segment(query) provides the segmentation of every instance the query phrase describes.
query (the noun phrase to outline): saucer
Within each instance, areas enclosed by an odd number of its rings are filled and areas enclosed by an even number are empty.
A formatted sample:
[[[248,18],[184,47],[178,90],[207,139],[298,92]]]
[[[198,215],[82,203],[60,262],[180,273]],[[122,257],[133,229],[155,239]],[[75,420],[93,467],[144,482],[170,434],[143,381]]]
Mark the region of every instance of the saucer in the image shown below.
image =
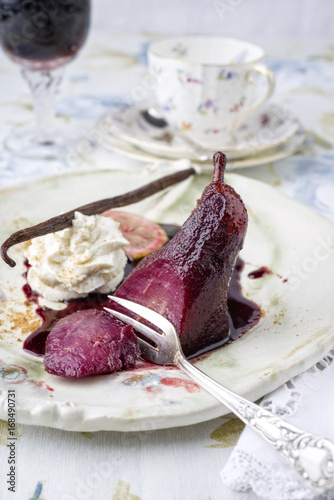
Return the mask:
[[[307,133],[301,128],[292,138],[277,146],[260,151],[258,154],[249,155],[246,157],[235,158],[233,153],[223,149],[227,156],[228,161],[227,168],[229,171],[237,169],[261,165],[282,159],[291,155],[300,150],[307,138]],[[101,134],[101,130],[104,125],[105,117],[102,117],[96,125],[95,132],[96,137],[100,144],[107,149],[137,160],[148,162],[156,161],[160,159],[167,160],[186,158],[188,156],[181,153],[176,154],[172,158],[171,155],[159,152],[154,153],[149,151],[145,151],[136,145],[119,138],[111,132],[111,129],[106,133]],[[191,159],[193,163],[200,163],[203,172],[207,168],[208,172],[212,172],[212,157],[210,156],[208,160],[204,162],[200,162],[195,159]]]
[[[268,150],[285,143],[294,137],[302,127],[299,120],[289,112],[276,104],[272,103],[265,106],[251,115],[236,129],[228,140],[217,137],[197,140],[200,145],[207,149],[209,153],[218,150],[222,150],[232,159],[253,155],[257,155],[261,152]],[[183,157],[197,162],[196,154],[179,137],[175,137],[169,142],[164,139],[152,138],[141,126],[138,119],[140,110],[136,106],[122,105],[109,111],[99,123],[99,135],[110,135],[150,153],[170,159]],[[191,137],[189,131],[183,132]]]

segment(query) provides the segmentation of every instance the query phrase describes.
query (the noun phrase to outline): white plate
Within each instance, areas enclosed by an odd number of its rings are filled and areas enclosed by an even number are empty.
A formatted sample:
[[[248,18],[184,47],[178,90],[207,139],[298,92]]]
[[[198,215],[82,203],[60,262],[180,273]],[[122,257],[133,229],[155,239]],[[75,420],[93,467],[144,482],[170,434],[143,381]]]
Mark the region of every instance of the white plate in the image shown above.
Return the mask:
[[[238,340],[205,356],[196,364],[214,378],[233,390],[254,401],[317,362],[334,343],[334,310],[332,306],[332,284],[334,280],[333,224],[306,207],[279,194],[267,185],[230,173],[226,179],[242,196],[248,208],[250,223],[242,258],[247,262],[241,281],[244,294],[262,306],[264,315],[258,326]],[[134,370],[76,380],[63,379],[46,373],[39,359],[24,354],[21,342],[36,325],[34,306],[27,305],[22,291],[24,269],[22,247],[15,248],[10,252],[19,264],[12,270],[1,261],[0,268],[1,283],[0,396],[0,418],[7,419],[7,389],[17,389],[17,422],[81,431],[108,430],[142,430],[186,425],[207,420],[228,412],[225,408],[176,369],[143,364]],[[67,175],[37,180],[0,191],[0,215],[2,223],[2,239],[18,229],[85,203],[129,190],[160,176],[161,172],[146,174],[142,172],[97,171],[93,172],[74,172]],[[209,177],[199,176],[184,182],[166,193],[157,195],[129,208],[159,221],[181,224],[194,205]],[[274,273],[253,281],[247,277],[248,272],[261,266],[268,266]]]
[[[275,104],[267,104],[249,116],[244,121],[233,133],[229,141],[223,141],[213,137],[198,142],[210,151],[223,150],[231,158],[235,159],[249,155],[254,155],[284,143],[293,137],[301,127],[299,120],[289,112]],[[110,133],[117,138],[136,146],[155,155],[161,154],[172,159],[181,156],[196,161],[196,157],[190,149],[177,137],[170,143],[164,140],[157,140],[150,137],[138,122],[139,109],[134,106],[125,105],[114,108],[107,113],[99,123],[100,133],[108,135]]]
[[[257,154],[252,154],[245,158],[235,159],[231,159],[232,153],[226,153],[228,159],[227,170],[230,171],[264,164],[279,160],[292,155],[301,149],[307,138],[306,132],[301,128],[293,137],[284,143],[274,148],[266,150]],[[166,155],[162,153],[156,154],[150,153],[141,149],[137,146],[118,138],[110,131],[106,134],[97,133],[99,143],[107,149],[137,160],[148,162],[156,161],[160,159],[171,160],[172,155]],[[201,168],[206,169],[211,172],[212,168],[212,161],[211,159],[206,162],[200,162]],[[103,119],[96,125],[96,130],[100,130],[104,119]],[[174,160],[182,157],[178,153],[172,156]]]

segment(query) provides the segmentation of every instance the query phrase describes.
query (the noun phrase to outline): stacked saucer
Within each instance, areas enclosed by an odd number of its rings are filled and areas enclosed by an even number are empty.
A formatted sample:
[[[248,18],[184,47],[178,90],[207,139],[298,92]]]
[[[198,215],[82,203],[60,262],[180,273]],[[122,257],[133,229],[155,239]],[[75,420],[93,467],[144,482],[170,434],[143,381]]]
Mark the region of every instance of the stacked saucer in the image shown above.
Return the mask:
[[[285,109],[277,104],[271,103],[263,106],[244,120],[240,126],[231,133],[229,138],[223,141],[216,137],[212,136],[196,144],[194,148],[186,131],[174,135],[172,132],[154,131],[154,127],[151,122],[146,127],[144,121],[145,113],[135,106],[124,105],[114,108],[98,121],[96,126],[95,134],[101,144],[109,149],[136,159],[147,161],[155,161],[159,159],[175,160],[181,158],[186,158],[196,163],[211,163],[212,155],[217,150],[223,151],[227,156],[229,169],[241,168],[258,165],[278,160],[291,155],[299,150],[305,142],[307,135],[298,119]],[[197,153],[200,147],[201,154]]]

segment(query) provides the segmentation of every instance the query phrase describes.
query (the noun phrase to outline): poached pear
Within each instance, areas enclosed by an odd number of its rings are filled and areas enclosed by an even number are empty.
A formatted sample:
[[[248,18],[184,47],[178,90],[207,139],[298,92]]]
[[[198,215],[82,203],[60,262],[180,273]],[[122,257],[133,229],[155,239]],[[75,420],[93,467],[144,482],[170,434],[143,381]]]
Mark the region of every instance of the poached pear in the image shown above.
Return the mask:
[[[47,339],[44,360],[45,370],[49,373],[65,377],[81,377],[93,374],[109,373],[123,369],[129,369],[134,367],[140,354],[137,338],[133,331],[132,327],[121,322],[106,312],[94,309],[89,309],[76,312],[60,320],[53,328]]]
[[[119,287],[115,295],[141,304],[161,314],[172,322],[178,333],[184,353],[189,356],[215,344],[226,342],[229,338],[229,318],[227,304],[229,286],[238,254],[242,247],[247,228],[247,211],[239,195],[229,186],[224,183],[226,156],[219,152],[214,155],[214,170],[212,182],[206,187],[196,207],[178,232],[166,245],[145,257]],[[130,327],[103,311],[91,310],[79,311],[60,320],[53,329],[47,340],[44,360],[46,372],[67,377],[78,377],[99,373],[109,373],[115,370],[133,368],[139,355],[137,339]],[[116,310],[119,306],[112,300],[108,306]]]
[[[239,195],[229,186],[224,183],[224,174],[226,163],[226,156],[218,151],[213,157],[214,169],[212,182],[206,187],[194,210],[175,236],[164,246],[143,259],[115,292],[116,296],[137,302],[161,314],[173,324],[180,338],[181,345],[186,356],[194,354],[209,346],[227,341],[229,337],[229,319],[227,305],[228,289],[238,254],[242,247],[247,228],[248,217],[246,209]],[[116,303],[111,301],[109,307],[116,309]]]

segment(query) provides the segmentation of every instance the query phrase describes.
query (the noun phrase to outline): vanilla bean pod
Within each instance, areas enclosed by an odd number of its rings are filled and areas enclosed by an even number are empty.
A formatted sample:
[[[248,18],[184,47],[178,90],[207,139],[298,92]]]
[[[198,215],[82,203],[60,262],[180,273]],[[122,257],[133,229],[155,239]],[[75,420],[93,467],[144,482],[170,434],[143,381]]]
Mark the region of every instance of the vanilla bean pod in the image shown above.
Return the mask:
[[[110,198],[101,200],[82,206],[38,224],[25,229],[20,230],[12,234],[1,246],[1,258],[11,267],[15,267],[16,262],[8,256],[8,250],[13,246],[28,240],[64,229],[71,226],[76,211],[80,212],[85,215],[93,215],[102,213],[106,210],[120,207],[132,204],[140,201],[169,187],[186,179],[196,173],[192,167],[166,176],[151,182],[141,187],[127,193]]]

